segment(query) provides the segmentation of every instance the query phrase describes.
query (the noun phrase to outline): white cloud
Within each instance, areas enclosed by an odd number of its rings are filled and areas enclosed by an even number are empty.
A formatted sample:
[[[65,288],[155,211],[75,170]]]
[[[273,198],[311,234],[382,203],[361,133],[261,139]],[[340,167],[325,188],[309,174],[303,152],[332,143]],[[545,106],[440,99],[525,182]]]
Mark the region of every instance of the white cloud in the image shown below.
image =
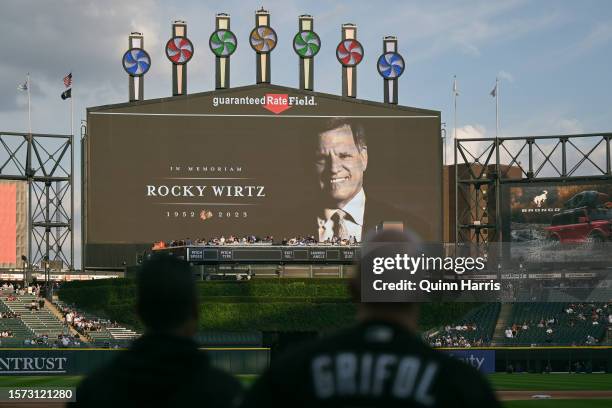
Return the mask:
[[[556,128],[560,134],[579,134],[584,133],[584,129],[582,125],[578,119],[572,118],[563,118],[552,124],[551,125],[554,130]]]
[[[480,124],[469,124],[457,128],[457,132],[456,139],[479,139],[486,138],[486,127]],[[447,140],[445,149],[446,153],[446,164],[454,164],[455,144],[454,129],[450,127],[447,131]],[[465,146],[469,146],[469,151],[473,153],[477,156],[491,143],[489,142],[470,142]],[[457,162],[462,163],[465,162],[460,156]],[[468,156],[469,161],[473,159]]]
[[[500,70],[497,75],[498,78],[502,80],[505,80],[511,83],[514,82],[514,76],[510,73],[506,71],[502,70]]]

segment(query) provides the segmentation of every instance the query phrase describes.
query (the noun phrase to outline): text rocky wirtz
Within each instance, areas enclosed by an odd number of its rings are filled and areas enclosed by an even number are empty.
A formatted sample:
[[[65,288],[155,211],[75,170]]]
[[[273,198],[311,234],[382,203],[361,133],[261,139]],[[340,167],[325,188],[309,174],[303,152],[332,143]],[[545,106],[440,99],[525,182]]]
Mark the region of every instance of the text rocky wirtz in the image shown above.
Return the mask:
[[[247,185],[238,186],[236,185],[224,185],[222,186],[214,185],[146,185],[146,197],[203,197],[207,196],[218,197],[266,197],[265,186]]]

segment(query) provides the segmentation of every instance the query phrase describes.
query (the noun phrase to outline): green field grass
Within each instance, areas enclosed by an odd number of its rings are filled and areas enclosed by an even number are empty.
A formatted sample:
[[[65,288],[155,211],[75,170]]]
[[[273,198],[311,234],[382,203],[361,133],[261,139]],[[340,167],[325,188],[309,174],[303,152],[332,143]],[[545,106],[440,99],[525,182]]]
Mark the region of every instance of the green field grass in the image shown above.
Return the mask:
[[[28,388],[49,387],[76,387],[83,376],[0,376],[0,387],[24,387]]]
[[[513,374],[498,373],[487,376],[496,390],[524,390],[543,391],[566,390],[612,390],[612,375],[608,374]],[[76,387],[82,377],[78,376],[0,376],[0,387]],[[612,407],[612,399],[574,400],[567,400],[555,399],[553,400],[538,400],[510,401],[504,402],[503,406],[507,408],[567,408],[571,407],[592,408]],[[239,375],[238,378],[247,389],[257,378],[257,375]]]
[[[497,373],[488,376],[494,388],[500,390],[523,390],[544,391],[563,390],[567,391],[574,390],[612,390],[612,375],[608,374],[515,374]]]
[[[535,391],[572,390],[612,390],[612,375],[607,374],[515,374],[498,373],[487,376],[496,390],[531,390]],[[76,386],[80,380],[81,376],[0,376],[0,387],[25,386],[29,387],[46,386]],[[239,380],[247,387],[256,380],[257,375],[238,375]]]
[[[516,401],[510,401],[504,402],[503,406],[507,408],[585,408],[608,408],[612,406],[612,399],[600,399],[580,400],[566,399],[568,400],[558,399],[551,399],[549,400],[538,400]]]

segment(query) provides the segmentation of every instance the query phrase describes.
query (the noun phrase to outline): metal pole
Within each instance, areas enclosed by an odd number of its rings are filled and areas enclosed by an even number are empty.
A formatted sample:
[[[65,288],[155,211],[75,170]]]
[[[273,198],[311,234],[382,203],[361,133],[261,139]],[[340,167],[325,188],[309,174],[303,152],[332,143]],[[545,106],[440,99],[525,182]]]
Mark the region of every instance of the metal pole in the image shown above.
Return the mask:
[[[608,176],[612,175],[612,165],[611,152],[610,143],[612,139],[609,135],[605,136],[606,148],[606,173]]]
[[[49,228],[50,220],[50,190],[51,182],[46,180],[45,185],[45,198],[46,202],[45,215],[45,255],[46,261],[45,265],[47,284],[47,296],[50,301],[49,292],[50,294],[49,283],[50,280],[48,272],[49,270],[50,251],[49,244],[50,226]]]
[[[457,159],[458,141],[455,137],[454,144],[454,174],[455,194],[454,201],[455,201],[454,205],[455,209],[455,245],[458,245],[458,241],[459,233],[458,235],[459,225],[458,202],[458,166]]]
[[[497,77],[496,78],[496,88],[495,86],[496,92],[496,138],[500,137],[499,136],[499,81]]]
[[[74,94],[71,94],[71,109],[70,132],[70,145],[71,155],[70,178],[70,246],[70,263],[69,270],[74,270],[74,173],[74,105]]]
[[[454,77],[453,87],[454,103],[454,118],[453,127],[454,125],[453,134],[453,138],[456,142],[457,138],[457,100],[458,92],[456,78],[456,74]],[[457,158],[456,155],[456,150],[455,152],[455,162]]]
[[[74,134],[72,133],[70,137],[71,159],[70,184],[70,192],[71,196],[70,201],[70,235],[71,233],[70,242],[70,263],[69,270],[74,270],[74,173]],[[72,132],[74,131],[72,128]]]
[[[495,144],[496,154],[496,177],[495,184],[496,194],[495,201],[496,199],[495,218],[495,226],[496,230],[495,237],[497,242],[502,242],[501,231],[501,218],[500,214],[501,192],[501,188],[500,157],[500,150],[499,148],[501,143],[499,138],[496,138]]]
[[[30,75],[31,74],[27,73],[27,86],[28,106],[28,121],[29,131],[30,137],[32,134],[31,113],[31,90],[30,92],[31,86],[30,79]]]
[[[559,140],[561,141],[562,151],[562,177],[566,177],[567,175],[567,171],[566,148],[567,138],[563,137]]]
[[[534,140],[532,139],[527,139],[528,149],[528,172],[527,176],[530,180],[534,177],[533,166],[533,146]]]
[[[86,215],[87,211],[86,206],[86,190],[87,188],[86,181],[87,173],[86,175],[87,152],[86,146],[87,140],[87,129],[86,122],[83,121],[81,125],[81,201],[81,271],[85,271],[86,263]]]
[[[31,163],[32,147],[32,135],[30,132],[27,137],[27,145],[26,167],[25,171],[27,179],[28,187],[28,194],[27,198],[28,202],[28,223],[27,227],[28,235],[28,263],[30,270],[32,267],[33,258],[32,255],[32,245],[33,225],[32,202],[33,179],[34,173],[32,169]]]

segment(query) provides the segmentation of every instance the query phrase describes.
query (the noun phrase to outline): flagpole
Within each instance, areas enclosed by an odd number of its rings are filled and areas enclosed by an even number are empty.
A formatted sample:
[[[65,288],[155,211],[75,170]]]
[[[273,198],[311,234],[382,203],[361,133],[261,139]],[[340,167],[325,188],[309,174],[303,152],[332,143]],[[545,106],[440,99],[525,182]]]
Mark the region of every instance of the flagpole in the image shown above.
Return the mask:
[[[457,97],[458,93],[457,90],[456,75],[454,75],[453,89],[454,103],[454,119],[453,128],[454,126],[453,133],[453,139],[456,140],[457,138]],[[446,150],[446,145],[445,148]]]
[[[74,135],[74,104],[73,99],[74,101],[74,95],[71,94],[70,103],[71,116],[70,117],[70,134],[73,135]]]
[[[71,197],[70,206],[71,206],[70,223],[71,232],[70,251],[71,256],[70,261],[70,270],[74,270],[74,226],[74,176],[73,172],[74,168],[74,104],[74,96],[71,92],[71,111],[70,126],[71,130],[70,135],[71,139],[71,162],[70,185],[70,193]],[[72,69],[70,73],[72,76]]]
[[[496,78],[496,84],[495,88],[496,90],[495,94],[496,104],[496,138],[500,137],[499,136],[499,81],[497,77]]]
[[[31,86],[30,81],[30,75],[31,74],[27,73],[27,81],[26,79],[27,85],[28,105],[28,119],[29,133],[31,136],[32,132],[31,115],[31,103],[30,90]]]

